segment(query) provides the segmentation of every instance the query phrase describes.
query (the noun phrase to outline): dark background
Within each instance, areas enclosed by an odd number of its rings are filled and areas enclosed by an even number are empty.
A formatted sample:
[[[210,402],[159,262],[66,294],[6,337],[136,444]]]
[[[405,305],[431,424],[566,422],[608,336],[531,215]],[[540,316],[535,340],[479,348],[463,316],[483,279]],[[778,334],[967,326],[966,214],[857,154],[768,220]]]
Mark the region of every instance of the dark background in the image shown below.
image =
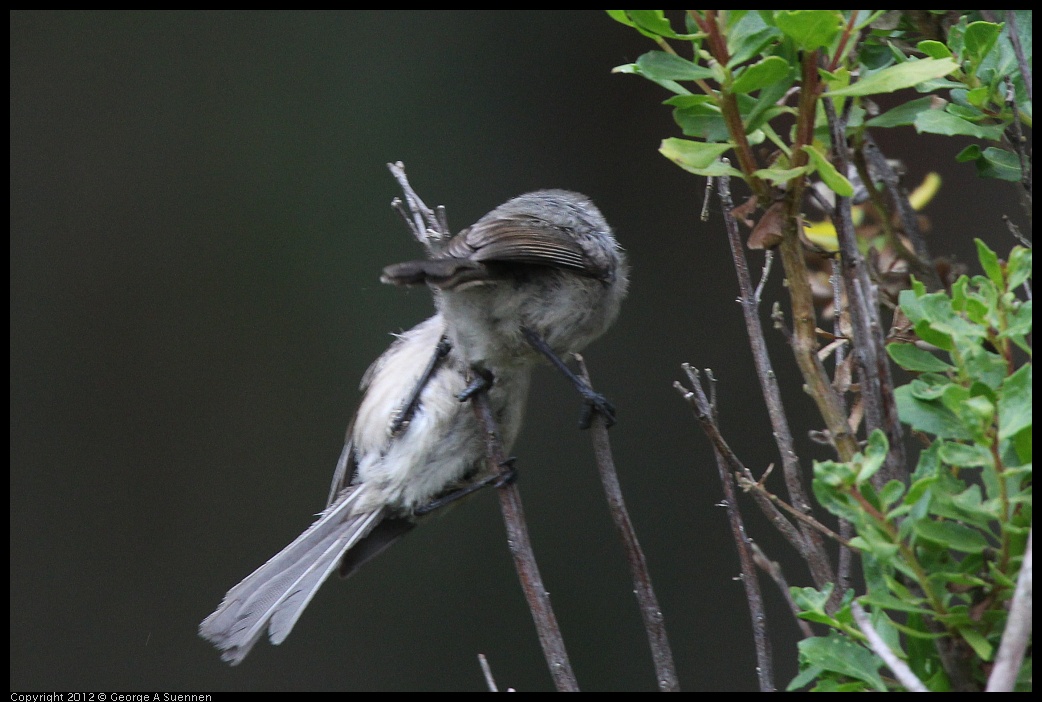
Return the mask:
[[[656,154],[661,138],[679,135],[657,85],[609,70],[639,57],[652,43],[597,12],[416,12],[314,13],[11,13],[11,688],[67,691],[186,690],[482,690],[478,652],[487,654],[499,684],[530,691],[552,687],[505,543],[495,496],[483,494],[404,540],[350,580],[327,583],[281,648],[261,642],[241,667],[228,669],[195,629],[229,588],[296,536],[322,506],[364,369],[398,332],[430,315],[429,294],[379,285],[379,269],[420,251],[387,203],[399,192],[384,163],[401,159],[428,204],[445,203],[453,228],[461,228],[510,196],[547,186],[580,190],[600,205],[632,258],[632,291],[617,326],[585,354],[597,385],[620,409],[612,435],[621,481],[657,587],[685,690],[750,690],[756,685],[748,615],[709,446],[671,385],[683,360],[716,370],[724,430],[747,464],[759,470],[776,459],[735,298],[737,292],[718,213],[705,225],[697,220],[703,183]],[[581,685],[586,690],[651,690],[656,686],[624,559],[604,504],[587,437],[574,428],[580,403],[549,369],[537,373],[525,429],[515,450],[534,545]],[[1008,251],[1000,213],[1018,214],[1008,185],[983,181],[950,159],[965,144],[903,132],[876,134],[886,154],[906,160],[912,185],[930,168],[945,168],[945,187],[930,207],[933,252],[970,261],[974,235]],[[771,585],[766,585],[780,686],[795,674],[795,628]],[[785,348],[771,338],[796,433],[818,427]],[[750,533],[778,558],[792,558],[767,527],[753,517]],[[776,274],[763,308],[784,295]],[[801,441],[802,461],[827,454]],[[806,573],[792,566],[791,584],[807,584]]]

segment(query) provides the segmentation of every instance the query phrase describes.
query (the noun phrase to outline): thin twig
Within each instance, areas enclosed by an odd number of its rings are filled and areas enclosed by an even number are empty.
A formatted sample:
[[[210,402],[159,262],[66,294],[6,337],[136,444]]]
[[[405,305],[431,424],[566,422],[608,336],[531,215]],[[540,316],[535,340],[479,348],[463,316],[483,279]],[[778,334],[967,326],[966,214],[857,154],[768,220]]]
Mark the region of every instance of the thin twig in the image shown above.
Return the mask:
[[[870,133],[866,131],[862,133],[862,149],[870,171],[882,180],[891,202],[896,209],[905,235],[911,243],[917,260],[913,262],[916,274],[920,277],[928,289],[932,291],[941,289],[942,285],[936,270],[932,265],[932,258],[924,236],[919,226],[918,217],[908,198],[907,193],[900,187],[900,179],[893,167],[880,150]],[[865,183],[866,187],[872,188],[872,181]],[[845,137],[838,145],[846,145]],[[832,101],[826,99],[826,106]]]
[[[841,519],[839,522],[839,535],[843,545],[841,545],[838,557],[837,576],[837,588],[840,592],[844,592],[852,587],[853,577],[853,567],[854,563],[853,554],[853,549],[846,545],[855,535],[853,524],[847,520]]]
[[[709,214],[711,198],[714,186],[714,178],[711,176],[707,178],[702,207],[700,213],[700,221],[705,222],[709,221]]]
[[[858,625],[868,641],[870,647],[884,662],[891,670],[900,683],[910,692],[925,692],[929,691],[923,683],[914,673],[903,660],[897,657],[874,628],[871,623],[867,614],[857,601],[852,601],[851,610]]]
[[[386,164],[403,191],[411,218],[406,219],[416,239],[429,250],[435,250],[451,236],[443,212],[440,216],[427,206],[410,185],[402,161]]]
[[[765,258],[760,280],[756,287],[754,294],[754,301],[756,306],[759,306],[764,288],[768,279],[771,268],[774,258],[774,252],[772,248],[765,251]]]
[[[1019,227],[1010,219],[1008,215],[1002,215],[1002,218],[1011,234],[1019,241],[1025,248],[1032,249],[1032,242],[1024,236]]]
[[[767,620],[751,548],[751,541],[747,536],[737,502],[737,497],[728,468],[728,461],[714,444],[714,450],[719,476],[724,492],[724,501],[733,538],[737,548],[740,562],[741,578],[744,587],[751,616],[757,661],[757,673],[761,692],[775,692],[771,643],[767,631]],[[691,375],[693,388],[684,395],[694,409],[697,417],[706,417],[712,422],[712,411],[710,403],[697,377]]]
[[[753,481],[739,475],[737,479],[739,485],[744,491],[762,495],[803,524],[813,529],[822,535],[844,546],[849,547],[849,543],[838,534],[811,516],[801,513],[776,495],[767,490],[759,481]]]
[[[524,516],[519,490],[515,482],[508,482],[496,489],[507,532],[507,543],[515,564],[522,587],[536,626],[540,642],[552,677],[558,691],[578,691],[579,687],[566,651],[562,635],[537,566]],[[474,393],[471,399],[472,407],[483,429],[486,443],[486,455],[490,474],[500,470],[509,461],[503,448],[498,427],[485,390]]]
[[[499,692],[489,664],[485,655],[481,653],[478,654],[479,663],[486,681],[486,683],[490,692]]]
[[[620,535],[630,568],[636,595],[652,654],[659,690],[665,692],[679,692],[680,688],[673,655],[668,639],[661,608],[654,591],[644,555],[625,505],[611,449],[606,418],[600,413],[595,413],[590,428],[596,462],[612,518]],[[587,368],[581,355],[574,354],[581,378],[592,387]]]
[[[1012,80],[1007,76],[1005,80],[1006,84],[1006,104],[1013,117],[1006,136],[1012,144],[1018,157],[1021,171],[1021,182],[1029,205],[1031,204],[1033,192],[1032,187],[1032,160],[1027,151],[1026,145],[1027,141],[1023,134],[1016,102],[1015,90]]]
[[[1006,20],[1010,29],[1009,36],[1014,49],[1014,53],[1017,59],[1019,69],[1024,82],[1027,93],[1028,100],[1033,102],[1032,77],[1032,71],[1030,62],[1025,53],[1021,42],[1015,12],[1007,9]]]
[[[756,482],[756,478],[737,456],[724,438],[715,419],[712,414],[706,415],[701,413],[692,392],[679,382],[674,382],[674,387],[682,397],[691,406],[696,419],[714,447],[736,474],[752,482]],[[804,536],[764,494],[752,493],[758,506],[770,522],[805,560],[813,555],[809,552]],[[692,385],[699,382],[699,371],[686,363],[681,365]],[[710,405],[716,406],[711,400]]]
[[[804,638],[814,637],[814,632],[807,621],[798,617],[800,610],[792,596],[786,579],[780,565],[775,561],[770,560],[758,545],[754,541],[751,545],[755,564],[770,576],[777,586],[784,599],[785,599]]]
[[[741,306],[756,368],[756,372],[767,407],[776,444],[781,458],[785,483],[790,503],[800,512],[811,513],[811,504],[804,488],[802,473],[789,424],[781,398],[781,392],[767,350],[766,342],[754,297],[754,290],[733,210],[729,176],[719,177],[718,189],[733,262],[738,280]],[[817,587],[823,587],[834,580],[832,568],[820,538],[812,530],[803,529],[803,540],[807,543],[802,551]]]
[[[874,291],[862,256],[858,247],[852,219],[850,198],[837,195],[835,221],[854,342],[853,354],[857,363],[867,432],[880,428],[886,433],[890,447],[885,466],[874,478],[879,486],[891,479],[904,480],[907,475],[902,428],[898,418],[889,363],[883,345],[883,336],[879,318],[879,310],[874,298]],[[837,116],[832,99],[824,98],[823,102],[832,138],[837,168],[846,173],[849,164],[845,132],[847,125]],[[888,170],[889,166],[877,149],[870,149],[867,134],[865,151],[873,151]],[[922,251],[916,245],[916,255],[926,262],[925,243],[921,243]],[[866,187],[871,188],[871,182],[866,182]]]
[[[833,256],[830,260],[831,266],[830,282],[833,292],[833,333],[837,338],[846,336],[842,323],[842,294],[840,265],[837,257]],[[835,351],[835,367],[837,376],[845,359],[846,344],[842,344]]]
[[[1032,634],[1032,606],[1033,592],[1032,555],[1033,529],[1029,533],[1026,548],[1012,601],[1010,605],[1006,628],[996,655],[995,664],[987,683],[986,691],[991,692],[1013,691]]]
[[[909,248],[895,230],[890,209],[887,205],[883,193],[876,189],[870,167],[863,152],[859,151],[854,154],[854,164],[860,180],[867,184],[866,189],[867,197],[879,214],[879,224],[882,229],[886,243],[890,247],[897,258],[905,262],[916,275],[925,281],[929,281],[929,286],[940,285],[940,278],[931,264],[927,261],[921,260],[918,254]]]

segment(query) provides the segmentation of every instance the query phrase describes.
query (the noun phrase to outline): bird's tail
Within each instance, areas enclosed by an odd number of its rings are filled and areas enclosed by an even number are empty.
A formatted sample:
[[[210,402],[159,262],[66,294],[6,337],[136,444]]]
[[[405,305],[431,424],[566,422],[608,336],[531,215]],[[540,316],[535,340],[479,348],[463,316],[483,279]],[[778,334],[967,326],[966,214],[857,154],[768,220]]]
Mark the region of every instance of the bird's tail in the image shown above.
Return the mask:
[[[240,663],[267,629],[271,643],[278,645],[285,639],[321,585],[337,567],[345,553],[367,535],[385,517],[382,509],[369,512],[357,512],[355,508],[366,489],[360,485],[344,491],[340,499],[326,509],[315,523],[289,545],[228,592],[219,607],[199,625],[199,633],[222,651],[222,659],[233,665]]]

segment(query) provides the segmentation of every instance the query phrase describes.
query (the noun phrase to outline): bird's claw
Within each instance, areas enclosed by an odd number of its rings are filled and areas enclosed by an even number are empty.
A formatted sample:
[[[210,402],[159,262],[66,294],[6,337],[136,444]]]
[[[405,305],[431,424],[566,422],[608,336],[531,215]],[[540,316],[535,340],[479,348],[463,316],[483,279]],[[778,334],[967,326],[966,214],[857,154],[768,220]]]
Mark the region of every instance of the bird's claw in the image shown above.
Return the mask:
[[[616,414],[614,406],[602,395],[590,389],[589,391],[583,394],[583,404],[579,421],[579,428],[583,430],[588,429],[591,425],[594,413],[598,413],[604,418],[606,427],[610,427],[614,425],[616,421]]]

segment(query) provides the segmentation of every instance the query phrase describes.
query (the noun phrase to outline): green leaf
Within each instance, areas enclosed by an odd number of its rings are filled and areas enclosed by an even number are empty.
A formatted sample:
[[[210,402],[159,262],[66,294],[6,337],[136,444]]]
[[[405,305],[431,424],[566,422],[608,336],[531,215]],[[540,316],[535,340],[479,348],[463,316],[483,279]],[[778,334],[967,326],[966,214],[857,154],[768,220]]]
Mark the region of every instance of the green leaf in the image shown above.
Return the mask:
[[[1004,358],[1000,355],[987,350],[983,345],[974,342],[969,344],[960,344],[960,349],[962,353],[962,365],[965,373],[976,380],[991,388],[998,388],[1008,373],[1008,368]]]
[[[996,253],[989,248],[980,238],[974,238],[978,254],[978,258],[985,273],[1000,291],[1005,289],[1005,283],[1001,264]]]
[[[954,511],[958,513],[958,519],[985,531],[989,529],[994,522],[1001,518],[1001,501],[997,499],[991,499],[986,502],[982,501],[980,485],[974,484],[964,491],[953,496],[951,500],[951,505]],[[959,576],[965,585],[971,577],[961,573]]]
[[[762,179],[767,180],[774,184],[780,184],[785,183],[812,171],[809,165],[798,168],[768,168],[755,170],[753,174]]]
[[[898,480],[889,480],[879,492],[879,499],[880,503],[884,509],[888,510],[903,497],[905,491],[905,487],[904,483]]]
[[[932,40],[920,41],[917,45],[918,50],[931,58],[939,59],[950,58],[952,54],[948,47],[941,42]]]
[[[987,147],[981,152],[981,156],[976,162],[978,176],[985,178],[990,178],[1013,182],[1019,182],[1022,178],[1022,172],[1019,159],[1016,154],[997,147]]]
[[[867,649],[855,643],[847,637],[832,631],[826,637],[814,637],[802,640],[798,645],[801,664],[814,666],[865,682],[874,689],[881,692],[887,689],[878,671],[883,661]]]
[[[806,668],[801,665],[801,672],[786,686],[786,691],[790,692],[798,690],[803,687],[812,683],[825,671],[819,666],[808,665]]]
[[[963,58],[975,66],[979,64],[994,45],[1002,29],[1001,25],[989,22],[977,21],[968,25],[965,31],[963,41],[964,49]]]
[[[945,107],[945,111],[951,114],[966,120],[972,123],[976,124],[982,121],[986,116],[982,110],[972,105],[962,105],[954,103],[950,103]]]
[[[826,605],[833,591],[833,584],[828,583],[820,591],[811,587],[790,587],[790,593],[795,603],[800,610],[815,612],[824,614]]]
[[[674,106],[673,117],[686,136],[696,137],[706,141],[719,143],[726,142],[729,136],[729,132],[721,111],[713,98],[705,95],[678,95],[667,99],[665,103]]]
[[[848,87],[827,93],[829,97],[850,96],[859,96],[888,93],[911,87],[930,79],[944,76],[956,70],[958,66],[953,59],[930,59],[912,60],[880,70],[866,77],[862,80]]]
[[[984,661],[991,661],[994,649],[993,647],[982,634],[969,626],[959,628],[959,632],[963,639],[971,646],[978,657]]]
[[[843,19],[841,14],[833,10],[795,10],[789,11],[784,10],[775,12],[775,21],[778,28],[795,42],[800,49],[807,50],[812,50],[830,45],[842,27]]]
[[[1004,129],[1002,125],[979,125],[943,110],[929,110],[920,113],[913,122],[918,133],[933,133],[948,136],[962,135],[991,140],[1001,139]]]
[[[636,26],[628,16],[625,10],[605,10],[609,17],[622,24],[630,27],[634,27]]]
[[[803,149],[808,155],[811,161],[822,180],[829,188],[841,196],[848,197],[852,196],[854,191],[853,187],[849,180],[838,172],[829,160],[812,145],[803,145]]]
[[[692,95],[690,91],[675,81],[671,80],[661,80],[649,77],[644,75],[636,63],[630,63],[617,66],[612,69],[611,73],[639,75],[648,79],[666,89],[678,95],[685,96]]]
[[[960,338],[971,340],[981,340],[987,337],[987,330],[981,326],[973,323],[956,314],[952,306],[952,301],[942,292],[924,295],[919,301],[923,315],[922,320],[915,320],[926,322],[933,331],[943,333],[955,339]]]
[[[923,400],[936,400],[942,398],[947,390],[953,384],[951,380],[945,376],[932,373],[926,373],[921,376],[910,383],[909,386],[914,397]]]
[[[747,130],[758,129],[765,122],[786,111],[786,107],[777,105],[778,100],[787,92],[794,82],[794,74],[788,74],[778,81],[767,86],[760,91],[758,98],[754,101],[752,106],[747,112],[743,106],[743,96],[739,95],[739,105],[745,125]]]
[[[966,96],[968,102],[976,108],[983,109],[988,103],[991,97],[992,90],[987,86],[983,86],[967,91]]]
[[[956,161],[961,162],[974,161],[982,157],[981,148],[976,144],[971,144],[965,148],[956,155]]]
[[[912,125],[919,114],[924,111],[933,109],[933,98],[928,96],[909,101],[882,114],[869,120],[866,125],[870,127],[890,128],[891,127]]]
[[[965,444],[946,442],[941,445],[939,454],[942,461],[950,465],[964,467],[992,466],[993,460],[990,451],[986,446],[975,444]]]
[[[749,93],[781,80],[791,72],[792,68],[788,62],[777,56],[770,56],[757,63],[744,68],[735,80],[732,86],[732,91],[736,93]]]
[[[1032,45],[1033,13],[1031,9],[1012,10],[1015,18],[1017,33],[1025,55],[1027,57],[1032,57]],[[1013,27],[1008,22],[1003,31],[1008,35]],[[1007,41],[1010,41],[1007,35]]]
[[[735,26],[727,37],[727,42],[730,58],[727,64],[727,68],[733,68],[740,65],[754,56],[760,55],[768,44],[783,34],[776,28],[764,25],[756,13],[748,13]]]
[[[706,143],[676,138],[668,138],[662,141],[659,152],[685,170],[700,175],[714,176],[727,174],[737,177],[742,177],[741,173],[735,169],[722,163],[718,160],[720,156],[732,148],[729,143]]]
[[[646,53],[638,58],[636,64],[642,74],[653,80],[669,80],[678,81],[707,79],[713,75],[710,70],[678,56],[661,51],[654,50]]]
[[[869,437],[859,468],[856,480],[858,484],[866,483],[882,466],[886,459],[889,449],[888,441],[884,432],[875,428]]]
[[[898,412],[902,422],[909,424],[913,429],[942,438],[969,440],[973,434],[954,413],[943,405],[939,400],[925,400],[917,398],[912,394],[912,383],[895,389]]]
[[[984,441],[986,432],[992,423],[996,413],[996,407],[988,398],[982,395],[969,396],[969,390],[953,384],[947,387],[942,397],[943,404],[958,416],[964,427],[971,432],[972,439],[976,441]]]
[[[1026,364],[1006,379],[1002,386],[1001,393],[998,402],[999,426],[999,440],[1008,439],[1024,429],[1030,430],[1032,426],[1032,368],[1031,364]]]
[[[943,373],[955,370],[955,367],[941,360],[929,352],[912,344],[892,343],[885,348],[895,363],[907,370],[918,372],[936,372]]]
[[[1032,250],[1017,245],[1011,252],[1007,266],[1008,284],[1010,290],[1014,290],[1019,287],[1032,276]]]
[[[1028,354],[1032,352],[1031,346],[1027,343],[1026,336],[1032,332],[1032,301],[1028,300],[1019,305],[1008,318],[1008,327],[999,334],[1003,337],[1008,338]]]
[[[989,545],[987,539],[977,530],[952,521],[921,520],[914,525],[914,530],[919,537],[942,545],[947,548],[966,553],[982,553]]]
[[[665,16],[663,10],[626,10],[625,12],[633,22],[633,26],[637,28],[647,35],[652,37],[659,36],[670,38],[680,38],[673,30],[668,20]]]
[[[876,608],[913,613],[920,613],[926,615],[931,614],[931,610],[919,606],[903,599],[895,597],[885,591],[878,591],[858,598],[859,602],[866,606],[870,606]],[[925,601],[921,598],[916,598],[915,602],[922,603]]]

